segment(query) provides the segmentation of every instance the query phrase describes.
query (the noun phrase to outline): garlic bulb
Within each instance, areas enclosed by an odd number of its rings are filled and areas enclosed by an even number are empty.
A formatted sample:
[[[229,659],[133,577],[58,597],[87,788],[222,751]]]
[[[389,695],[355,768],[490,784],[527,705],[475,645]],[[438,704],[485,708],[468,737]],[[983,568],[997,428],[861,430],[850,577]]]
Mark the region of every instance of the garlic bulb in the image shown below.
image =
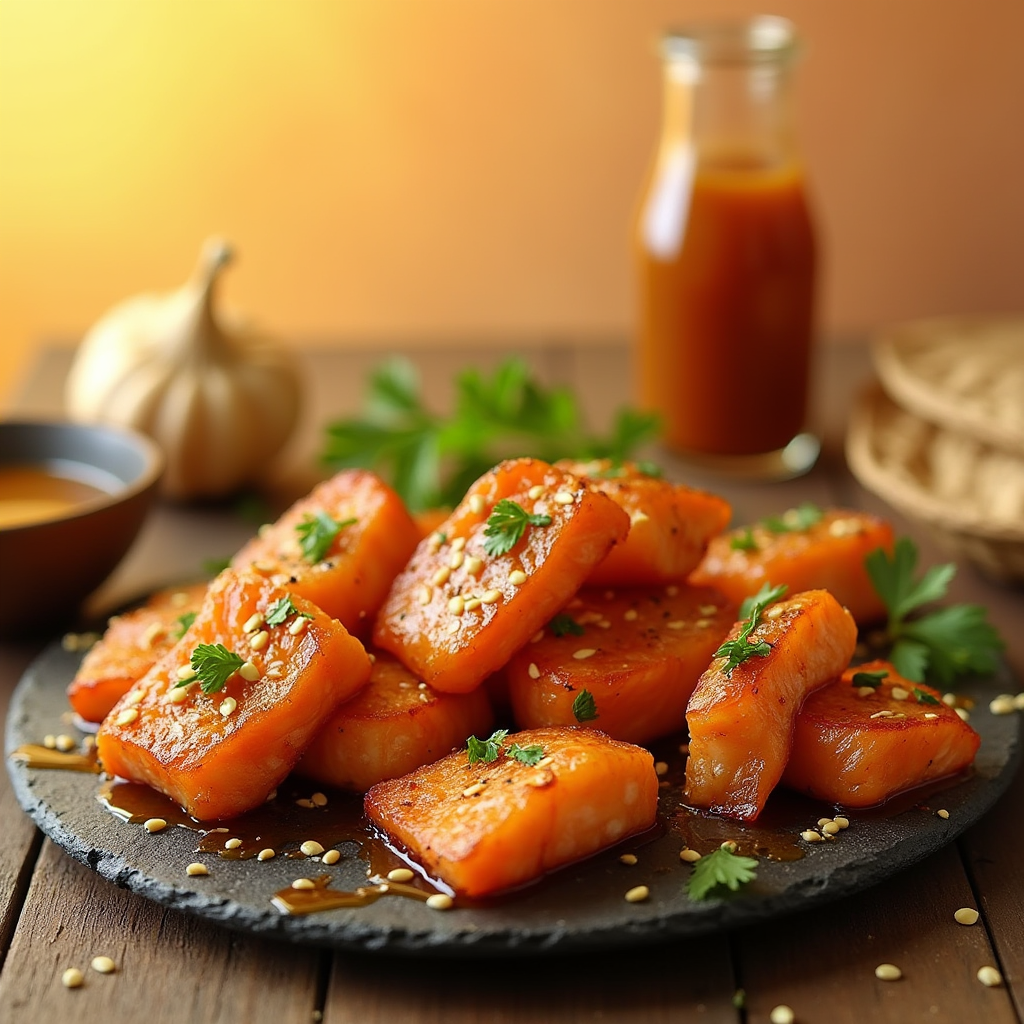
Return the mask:
[[[163,449],[167,463],[164,492],[177,499],[223,496],[260,476],[294,428],[299,406],[299,379],[290,357],[268,339],[219,322],[212,307],[216,279],[233,254],[226,244],[213,238],[206,243],[193,276],[180,290],[166,295],[144,295],[129,299],[109,311],[86,335],[76,354],[67,382],[66,403],[70,417],[79,421],[112,423],[132,427],[150,435]]]

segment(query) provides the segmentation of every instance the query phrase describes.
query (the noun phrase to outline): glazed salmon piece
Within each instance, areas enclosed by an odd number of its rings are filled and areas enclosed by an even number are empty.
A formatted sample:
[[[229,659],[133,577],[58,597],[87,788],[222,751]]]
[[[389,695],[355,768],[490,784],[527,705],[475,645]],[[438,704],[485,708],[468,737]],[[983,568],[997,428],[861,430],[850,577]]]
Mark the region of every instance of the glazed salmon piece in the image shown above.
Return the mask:
[[[343,471],[317,486],[309,495],[295,503],[276,523],[267,526],[232,559],[232,568],[259,572],[307,599],[338,620],[353,634],[366,635],[393,579],[411,555],[422,535],[399,496],[376,475],[360,468]]]
[[[656,588],[630,588],[610,592],[585,587],[562,613],[546,626],[542,637],[515,654],[505,669],[515,720],[521,728],[577,724],[572,704],[584,688],[594,697],[598,717],[587,724],[617,739],[640,743],[684,728],[687,703],[698,681],[735,621],[736,607],[712,589],[672,584]]]
[[[713,494],[672,483],[645,472],[634,462],[617,463],[607,459],[584,461],[563,460],[554,465],[585,478],[623,508],[630,515],[631,527],[626,540],[613,548],[609,554],[589,575],[587,583],[592,586],[642,586],[683,581],[701,560],[710,540],[725,529],[731,517],[731,508],[725,500]]]
[[[466,736],[489,734],[493,724],[493,713],[484,687],[466,694],[442,694],[426,686],[389,654],[375,651],[369,682],[357,695],[339,707],[314,737],[295,770],[309,778],[341,788],[362,792],[379,782],[404,775],[451,752],[454,748],[464,746]]]
[[[69,700],[76,713],[85,721],[100,723],[121,697],[131,689],[180,639],[191,619],[201,606],[208,584],[204,583],[172,588],[155,593],[142,607],[112,618],[103,636],[86,654],[68,689]]]
[[[238,573],[228,569],[213,582],[199,614],[178,644],[117,704],[98,729],[97,750],[106,773],[147,784],[171,797],[200,821],[234,816],[262,803],[294,766],[311,738],[339,704],[353,695],[369,679],[370,661],[361,644],[336,621],[310,603],[256,574]],[[193,654],[201,645],[222,646],[217,659],[232,655],[245,661],[216,692],[206,692],[199,680],[180,687],[176,685],[192,674]]]
[[[889,662],[875,661],[847,669],[842,676],[808,697],[797,717],[791,755],[782,779],[783,784],[811,796],[849,808],[876,806],[897,793],[958,773],[972,763],[980,743],[979,735],[941,700],[941,694],[929,686],[904,679]]]
[[[442,692],[469,692],[508,661],[512,654],[569,601],[588,574],[629,531],[629,517],[618,505],[577,477],[534,458],[504,461],[477,481],[439,531],[420,543],[407,567],[398,575],[378,616],[373,638],[375,645],[396,655],[413,673]],[[521,536],[506,553],[488,554],[488,519],[502,501],[515,503],[520,514],[539,517],[539,523],[525,525]]]
[[[715,587],[737,603],[758,592],[765,582],[788,585],[791,594],[812,589],[828,589],[861,625],[884,619],[886,609],[872,586],[864,565],[865,556],[879,547],[892,554],[894,532],[890,523],[869,514],[841,509],[816,510],[820,518],[812,514],[802,520],[810,524],[801,529],[801,518],[810,505],[745,528],[733,530],[713,539],[703,560],[690,577],[691,584]]]
[[[805,697],[840,674],[848,666],[858,635],[852,616],[826,591],[808,591],[771,605],[759,616],[746,644],[750,646],[768,644],[765,656],[752,655],[729,671],[730,658],[717,656],[702,676],[690,700],[686,716],[690,736],[686,775],[686,799],[690,804],[729,817],[754,821],[783,773],[790,754],[795,720]],[[741,622],[729,633],[729,641],[741,638]]]
[[[651,753],[641,748],[616,741],[595,730],[553,727],[522,732],[506,737],[501,755],[494,761],[470,763],[465,749],[405,776],[376,786],[368,792],[363,803],[368,816],[432,875],[441,879],[458,894],[480,896],[521,885],[649,828],[655,821],[659,785]],[[539,746],[543,755],[535,767],[516,760],[508,753],[513,742],[524,748]]]

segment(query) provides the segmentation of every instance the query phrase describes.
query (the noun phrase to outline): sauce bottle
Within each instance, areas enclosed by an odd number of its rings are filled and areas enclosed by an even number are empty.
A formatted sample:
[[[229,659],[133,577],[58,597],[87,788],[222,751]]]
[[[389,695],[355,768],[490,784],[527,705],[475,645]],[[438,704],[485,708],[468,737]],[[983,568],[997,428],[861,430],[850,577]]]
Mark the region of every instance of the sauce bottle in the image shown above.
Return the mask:
[[[641,404],[662,415],[666,445],[706,468],[755,477],[791,477],[811,468],[820,449],[816,438],[804,432],[807,414],[815,284],[815,240],[804,189],[804,176],[792,129],[790,102],[792,67],[798,50],[795,30],[787,19],[764,16],[741,23],[704,24],[663,37],[664,108],[661,138],[637,218],[635,240],[639,301],[638,372]]]

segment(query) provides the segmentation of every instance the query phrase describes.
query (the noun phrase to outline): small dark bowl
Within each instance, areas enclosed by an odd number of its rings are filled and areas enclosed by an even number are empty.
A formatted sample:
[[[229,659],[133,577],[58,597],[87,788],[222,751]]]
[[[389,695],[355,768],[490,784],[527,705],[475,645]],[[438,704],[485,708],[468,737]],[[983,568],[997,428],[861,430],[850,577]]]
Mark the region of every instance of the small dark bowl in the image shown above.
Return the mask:
[[[149,438],[122,428],[54,422],[0,422],[0,467],[32,466],[77,479],[100,489],[100,493],[53,517],[0,528],[0,635],[52,632],[64,624],[86,597],[108,577],[131,546],[154,499],[164,463],[161,451]]]

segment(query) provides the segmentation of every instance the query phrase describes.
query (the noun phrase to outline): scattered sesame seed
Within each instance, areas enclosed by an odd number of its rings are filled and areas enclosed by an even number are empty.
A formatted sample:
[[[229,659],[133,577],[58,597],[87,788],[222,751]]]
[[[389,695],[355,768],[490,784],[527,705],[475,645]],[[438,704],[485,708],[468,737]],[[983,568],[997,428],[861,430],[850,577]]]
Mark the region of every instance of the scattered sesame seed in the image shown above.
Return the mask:
[[[954,710],[960,719],[965,722],[969,720],[970,716],[969,712],[964,708],[960,707],[956,707]]]
[[[629,853],[624,853],[619,858],[620,863],[627,866],[637,865],[638,859],[635,854]]]
[[[428,542],[428,547],[430,551],[436,553],[443,542],[442,537],[440,533],[433,533]]]
[[[627,609],[624,613],[623,618],[627,621],[635,621],[638,617],[639,612],[635,609]]]
[[[390,870],[386,876],[389,881],[403,883],[411,881],[414,877],[414,873],[410,868],[399,868]]]
[[[258,668],[251,661],[247,661],[238,669],[238,673],[245,681],[254,682],[260,678],[260,673]]]
[[[76,988],[81,987],[84,982],[84,976],[81,970],[73,967],[65,970],[61,976],[61,981],[64,986],[68,988]]]
[[[224,845],[226,849],[231,850],[236,849],[242,845],[242,840],[236,837],[234,837],[227,840]]]
[[[133,723],[139,716],[138,710],[134,708],[126,708],[117,715],[115,720],[115,724],[121,726]]]
[[[737,843],[732,840],[727,840],[721,844],[720,848],[728,850],[730,852],[735,852],[737,848]]]
[[[867,686],[863,686],[856,689],[857,697],[866,698],[874,694],[875,691],[873,687]]]
[[[667,628],[674,630],[679,630],[684,629],[686,625],[685,621],[679,620],[674,620],[666,623]]]
[[[433,576],[431,581],[434,586],[439,587],[444,586],[448,581],[452,570],[446,565],[437,569]]]
[[[266,647],[269,640],[269,631],[261,629],[252,636],[249,640],[249,645],[252,650],[259,651]]]
[[[641,510],[637,509],[632,511],[630,514],[630,518],[631,524],[642,523],[649,521],[649,516]]]
[[[769,1019],[772,1024],[795,1024],[796,1017],[792,1008],[785,1004],[779,1004],[770,1011]]]
[[[93,958],[90,965],[92,969],[98,973],[105,974],[113,973],[116,969],[116,963],[108,956],[101,955]]]
[[[486,782],[478,781],[467,788],[462,793],[463,797],[469,798],[475,796],[484,791],[486,787]]]
[[[834,820],[840,829],[845,829],[849,827],[850,823],[849,819],[844,816],[837,816]]]
[[[585,660],[597,653],[596,649],[590,648],[582,648],[573,653],[573,658],[577,660]]]
[[[901,687],[893,686],[890,692],[892,698],[896,700],[905,700],[910,696],[909,691]]]
[[[316,886],[314,881],[308,878],[302,877],[292,880],[291,888],[298,890],[310,890],[315,889]]]
[[[884,709],[870,715],[870,719],[890,718],[894,717],[894,713],[890,710]]]
[[[496,589],[492,589],[484,592],[484,593],[481,597],[482,604],[492,604],[496,603],[501,599],[502,595],[501,591]]]
[[[167,822],[164,818],[154,817],[146,820],[143,824],[144,829],[149,833],[157,833],[167,827]]]
[[[154,641],[164,633],[164,628],[162,624],[158,622],[154,622],[147,627],[140,639],[140,644],[142,648],[148,650],[152,648]]]
[[[1017,710],[1014,695],[1002,694],[994,698],[989,705],[989,709],[992,714],[999,715],[1005,715],[1014,713]]]
[[[535,766],[536,768],[541,769],[547,768],[549,766],[554,763],[554,757],[550,756],[546,756],[541,759]]]
[[[176,675],[179,680],[184,680],[195,674],[190,664],[182,664],[176,671]]]
[[[823,817],[818,819],[817,824],[819,827],[823,826],[828,823],[832,822],[835,819],[831,818]]]
[[[784,608],[776,604],[765,612],[765,618],[771,620],[779,618],[783,614]]]
[[[642,902],[648,899],[650,894],[649,888],[644,885],[639,885],[628,890],[625,894],[625,900],[630,903],[635,903]]]
[[[307,809],[311,809],[315,807],[311,799],[305,798],[299,798],[294,801],[296,805]]]
[[[193,862],[188,865],[185,870],[187,875],[193,877],[206,876],[210,873],[204,864],[197,862]]]
[[[895,965],[887,963],[879,964],[875,969],[875,975],[879,980],[888,981],[895,981],[902,978],[902,971]]]
[[[302,843],[300,847],[301,852],[307,856],[318,856],[324,852],[324,847],[318,842],[313,840],[309,840]]]
[[[311,802],[317,807],[322,807],[327,805],[328,799],[324,793],[320,792],[314,792],[311,796]]]
[[[419,588],[418,595],[418,600],[421,605],[426,605],[430,603],[432,595],[431,588],[425,585]]]
[[[451,896],[443,893],[437,893],[428,897],[426,901],[426,906],[431,909],[442,911],[450,909],[454,902]]]
[[[967,907],[956,910],[953,916],[957,923],[968,926],[973,925],[979,920],[980,915],[976,909]]]
[[[224,717],[230,716],[237,709],[237,700],[232,697],[226,697],[221,703],[219,707],[220,714]]]
[[[531,662],[528,666],[527,672],[529,677],[534,680],[539,679],[541,673],[536,663]]]
[[[304,617],[300,616],[294,619],[288,626],[288,633],[293,636],[296,636],[304,632],[307,627],[309,620]]]
[[[946,692],[948,693],[943,694],[941,699],[944,704],[951,707],[956,707],[957,699],[955,694]]]
[[[701,616],[712,616],[716,614],[718,610],[717,606],[713,604],[704,604],[699,606],[698,610]]]
[[[545,486],[537,484],[533,486],[528,490],[527,494],[530,499],[535,501],[541,497],[545,492]]]
[[[449,562],[449,567],[453,570],[459,569],[462,565],[465,558],[464,553],[460,550],[454,550]]]
[[[822,832],[828,835],[836,835],[840,830],[840,826],[834,821],[830,821],[821,826]]]
[[[949,818],[949,814],[948,810],[944,809],[939,809],[936,813],[939,817],[945,820]]]
[[[260,613],[255,613],[249,617],[243,625],[243,631],[246,633],[250,633],[259,629],[264,623],[264,616]]]
[[[257,860],[262,862],[272,859],[276,856],[275,850],[267,848],[260,851],[257,855]]]
[[[483,568],[483,560],[476,556],[471,555],[465,559],[463,566],[467,574],[473,576],[477,576]]]
[[[65,753],[69,752],[75,748],[76,744],[75,740],[71,736],[64,734],[56,736],[55,745],[57,750]]]
[[[451,543],[451,547],[454,552],[458,552],[463,551],[466,545],[466,537],[455,537]]]
[[[668,773],[669,767],[667,762],[659,761],[654,765],[657,776],[663,776]]]
[[[322,858],[322,863],[328,865],[332,865],[336,863],[340,860],[341,856],[340,851],[333,849],[325,852]]]
[[[819,842],[823,840],[820,834],[813,830],[809,829],[801,832],[800,834],[802,839],[808,842]]]
[[[270,802],[277,798],[277,789],[276,789],[271,790],[269,794],[265,797],[265,802]]]
[[[463,597],[459,595],[456,595],[449,599],[447,607],[449,612],[454,615],[458,616],[462,615],[465,609],[465,601]]]
[[[446,631],[449,635],[453,635],[459,631],[459,624],[458,619],[454,619],[449,622]]]
[[[978,969],[977,976],[978,980],[987,987],[996,987],[1002,985],[1002,977],[999,971],[994,967],[985,965]]]
[[[938,718],[939,716],[938,714],[930,712],[924,714],[924,719],[929,720],[933,720]]]
[[[684,847],[680,852],[679,856],[680,860],[689,863],[694,863],[699,860],[700,860],[702,855],[698,851]]]
[[[510,584],[517,587],[523,585],[527,580],[527,574],[521,570],[516,569],[509,573],[508,579]]]
[[[555,777],[554,773],[547,769],[537,770],[532,776],[528,777],[524,780],[526,784],[534,788],[543,788],[551,784],[555,781]]]
[[[1017,710],[1024,710],[1024,692],[1015,695],[1014,700],[1015,706]]]
[[[470,496],[469,503],[469,508],[475,515],[479,515],[484,511],[485,503],[482,495],[477,494]]]
[[[56,749],[56,737],[52,734],[47,734],[44,738],[43,745],[48,749]]]
[[[860,522],[856,519],[850,518],[833,520],[829,525],[828,530],[829,534],[834,537],[842,537],[862,532],[862,527]]]

